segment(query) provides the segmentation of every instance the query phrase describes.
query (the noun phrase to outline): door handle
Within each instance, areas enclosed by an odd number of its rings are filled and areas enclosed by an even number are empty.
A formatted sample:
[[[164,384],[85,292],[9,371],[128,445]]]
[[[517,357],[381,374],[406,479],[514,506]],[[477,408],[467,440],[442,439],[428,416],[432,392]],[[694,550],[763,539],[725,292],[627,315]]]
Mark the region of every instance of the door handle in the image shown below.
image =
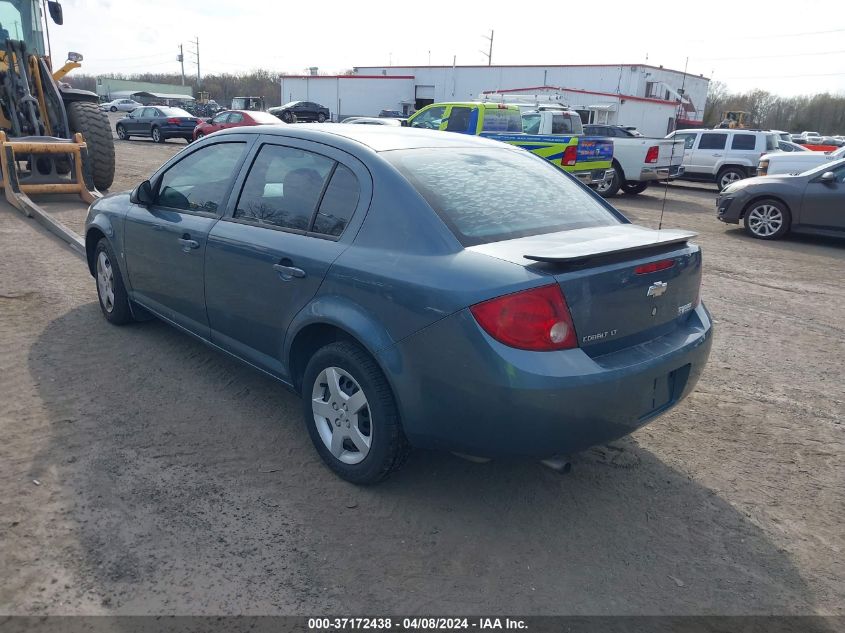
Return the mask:
[[[713,157],[721,157],[724,155],[720,154],[713,154]]]
[[[180,244],[183,251],[187,253],[194,249],[198,249],[200,245],[198,241],[188,238],[190,237],[186,234],[183,238],[179,238],[178,241]]]
[[[306,275],[305,271],[296,267],[279,264],[274,264],[273,269],[277,271],[281,279],[288,282],[294,278],[304,278]]]

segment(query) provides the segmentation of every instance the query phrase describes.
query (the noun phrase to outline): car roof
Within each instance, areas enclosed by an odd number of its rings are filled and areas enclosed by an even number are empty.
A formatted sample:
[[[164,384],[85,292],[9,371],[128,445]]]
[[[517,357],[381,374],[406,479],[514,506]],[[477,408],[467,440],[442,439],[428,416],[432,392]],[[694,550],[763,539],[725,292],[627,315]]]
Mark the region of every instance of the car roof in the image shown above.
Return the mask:
[[[333,123],[316,126],[293,124],[276,126],[231,128],[215,133],[217,138],[227,134],[264,134],[270,136],[286,137],[325,142],[330,138],[340,146],[346,141],[367,147],[376,152],[404,149],[449,147],[454,148],[480,147],[495,148],[505,148],[512,147],[493,140],[470,135],[386,125],[365,125]]]

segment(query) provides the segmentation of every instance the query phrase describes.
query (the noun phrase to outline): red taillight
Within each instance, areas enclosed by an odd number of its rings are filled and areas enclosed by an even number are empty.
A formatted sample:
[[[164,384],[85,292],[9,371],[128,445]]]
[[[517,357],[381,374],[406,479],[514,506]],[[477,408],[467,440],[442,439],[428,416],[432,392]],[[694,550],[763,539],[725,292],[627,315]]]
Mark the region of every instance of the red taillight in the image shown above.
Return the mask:
[[[568,349],[578,347],[574,325],[562,291],[558,285],[548,285],[499,297],[474,305],[470,309],[477,322],[487,333],[500,342],[514,348],[536,351],[548,351]]]
[[[657,163],[659,154],[659,146],[653,146],[648,149],[645,160],[646,163]]]
[[[562,165],[567,166],[574,166],[577,161],[577,147],[570,145],[565,150],[562,159]]]
[[[178,118],[173,118],[171,117],[166,120],[167,123],[172,124],[177,124],[177,125],[182,121]]]
[[[641,275],[642,274],[647,274],[657,272],[671,268],[675,265],[675,260],[671,259],[667,259],[642,265],[635,268],[635,274]]]

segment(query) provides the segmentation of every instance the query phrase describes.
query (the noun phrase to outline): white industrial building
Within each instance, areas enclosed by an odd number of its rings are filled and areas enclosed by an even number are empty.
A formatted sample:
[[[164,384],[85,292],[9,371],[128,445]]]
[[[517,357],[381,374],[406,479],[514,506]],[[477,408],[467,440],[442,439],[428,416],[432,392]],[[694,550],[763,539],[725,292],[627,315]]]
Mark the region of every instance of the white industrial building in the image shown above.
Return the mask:
[[[376,116],[381,109],[397,110],[408,113],[434,102],[477,100],[481,93],[534,94],[563,93],[569,106],[580,112],[584,122],[605,123],[636,126],[642,133],[651,136],[662,136],[679,127],[701,127],[709,82],[708,78],[644,64],[595,65],[503,66],[378,66],[356,67],[351,75],[310,75],[282,76],[281,81],[282,102],[297,100],[316,101],[330,108],[336,121],[348,116]]]

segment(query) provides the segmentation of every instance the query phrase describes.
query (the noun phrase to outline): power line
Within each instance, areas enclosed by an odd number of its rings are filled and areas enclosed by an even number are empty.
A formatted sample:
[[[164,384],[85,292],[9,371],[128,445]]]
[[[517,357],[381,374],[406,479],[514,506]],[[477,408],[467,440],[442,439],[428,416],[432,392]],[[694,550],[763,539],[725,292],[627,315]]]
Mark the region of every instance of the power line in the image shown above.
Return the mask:
[[[744,60],[782,58],[786,58],[808,56],[828,55],[841,54],[845,53],[845,50],[839,50],[835,51],[799,53],[756,56],[717,57],[709,58],[692,57],[692,59],[699,61],[725,61],[741,59]]]
[[[722,77],[722,79],[780,79],[793,78],[816,77],[839,76],[845,75],[845,72],[841,72],[837,73],[826,73],[808,74],[786,75],[753,76],[734,76]]]
[[[750,36],[742,35],[742,40],[761,40],[759,39],[773,40],[781,38],[790,38],[807,36],[812,35],[818,35],[838,33],[844,33],[845,29],[834,29],[832,30],[805,32],[761,35],[757,36]],[[724,37],[703,39],[689,40],[691,42],[706,42],[711,43],[715,39],[717,40],[736,39],[737,35],[725,35]]]

